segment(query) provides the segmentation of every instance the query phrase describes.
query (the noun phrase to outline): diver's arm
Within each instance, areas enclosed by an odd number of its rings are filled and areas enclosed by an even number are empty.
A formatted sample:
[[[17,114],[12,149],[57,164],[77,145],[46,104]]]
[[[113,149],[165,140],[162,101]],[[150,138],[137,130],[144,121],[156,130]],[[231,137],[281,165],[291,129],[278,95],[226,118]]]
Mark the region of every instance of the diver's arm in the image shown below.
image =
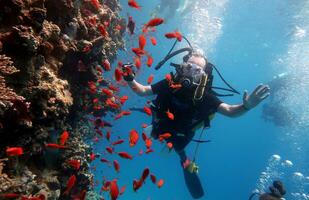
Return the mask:
[[[218,108],[218,111],[219,113],[229,117],[237,117],[242,115],[248,111],[250,109],[245,108],[244,105],[245,104],[231,105],[225,103],[221,103]]]
[[[269,96],[269,91],[270,89],[268,85],[266,85],[260,84],[260,85],[256,87],[254,91],[249,95],[248,96],[247,91],[244,92],[243,97],[243,102],[242,104],[234,105],[230,105],[225,103],[221,103],[218,108],[218,112],[224,115],[231,117],[237,117],[242,115],[251,109],[255,107],[267,97]]]
[[[153,95],[153,93],[151,87],[152,86],[145,86],[141,84],[134,80],[132,81],[128,81],[128,84],[131,89],[137,94],[140,96],[146,96]]]

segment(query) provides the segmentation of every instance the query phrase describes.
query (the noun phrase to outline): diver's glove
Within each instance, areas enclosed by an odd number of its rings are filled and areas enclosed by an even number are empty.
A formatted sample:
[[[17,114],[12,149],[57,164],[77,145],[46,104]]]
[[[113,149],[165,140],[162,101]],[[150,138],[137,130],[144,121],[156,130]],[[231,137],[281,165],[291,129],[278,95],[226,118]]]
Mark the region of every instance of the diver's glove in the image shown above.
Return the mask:
[[[123,64],[122,66],[123,76],[124,80],[128,82],[132,82],[133,81],[135,77],[135,73],[132,68],[133,68],[134,65],[131,63],[126,63],[128,64]]]

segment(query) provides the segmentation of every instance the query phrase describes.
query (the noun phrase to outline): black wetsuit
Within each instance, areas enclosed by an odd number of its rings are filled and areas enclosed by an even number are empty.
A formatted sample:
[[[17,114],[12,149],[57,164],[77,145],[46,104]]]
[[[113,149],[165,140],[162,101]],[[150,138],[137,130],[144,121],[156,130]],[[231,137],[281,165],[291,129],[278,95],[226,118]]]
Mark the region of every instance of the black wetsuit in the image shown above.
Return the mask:
[[[195,126],[202,122],[204,122],[206,126],[209,126],[209,115],[214,114],[217,110],[218,106],[223,102],[213,94],[206,92],[205,93],[202,101],[194,104],[192,100],[193,92],[185,89],[181,89],[176,92],[171,89],[168,84],[166,79],[152,85],[151,86],[153,93],[157,94],[157,98],[153,102],[155,106],[151,109],[153,109],[153,120],[152,124],[153,126],[152,135],[156,138],[161,134],[168,132],[172,134],[172,137],[167,140],[173,143],[174,148],[176,151],[180,151],[184,149],[186,145],[190,142],[194,135],[194,131],[193,130]],[[174,114],[175,120],[170,120],[167,116],[166,111],[169,111]]]

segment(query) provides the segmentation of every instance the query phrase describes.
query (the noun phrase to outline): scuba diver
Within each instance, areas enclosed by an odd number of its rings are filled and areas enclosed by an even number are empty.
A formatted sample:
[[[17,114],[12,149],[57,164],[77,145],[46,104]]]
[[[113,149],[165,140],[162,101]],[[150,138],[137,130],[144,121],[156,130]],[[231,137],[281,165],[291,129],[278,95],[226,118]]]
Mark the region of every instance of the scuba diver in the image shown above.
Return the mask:
[[[127,81],[130,88],[137,94],[141,96],[156,95],[156,99],[152,101],[151,105],[152,115],[152,127],[151,136],[155,139],[160,138],[160,134],[170,133],[171,137],[167,138],[165,142],[171,142],[180,159],[180,163],[183,169],[186,186],[194,199],[200,198],[205,194],[198,176],[198,167],[195,162],[198,146],[202,143],[209,142],[209,140],[201,140],[204,129],[210,127],[210,121],[216,112],[231,117],[239,117],[255,107],[269,95],[269,86],[261,84],[249,95],[246,90],[243,95],[242,103],[235,105],[231,105],[223,102],[216,96],[230,96],[234,94],[220,94],[214,91],[216,88],[240,94],[228,84],[223,78],[215,66],[209,62],[203,54],[193,48],[188,40],[184,37],[190,46],[171,52],[177,43],[177,39],[166,57],[154,68],[159,69],[168,60],[179,53],[187,52],[181,64],[170,63],[171,66],[175,67],[176,73],[172,73],[168,74],[170,78],[164,79],[154,84],[146,86],[139,83],[135,80],[134,71],[132,74],[132,64],[123,64],[123,78]],[[212,71],[214,68],[222,79],[230,89],[212,86],[213,78]],[[197,142],[194,157],[190,160],[186,154],[185,148],[191,141]],[[194,139],[195,131],[203,126],[199,139]],[[172,121],[167,115],[167,111],[174,114],[174,118]],[[173,85],[181,85],[181,87],[173,87]]]
[[[278,200],[283,199],[283,197],[286,193],[286,191],[282,182],[278,180],[277,180],[273,182],[272,186],[269,187],[270,192],[268,193],[263,193],[261,194],[256,192],[252,193],[250,197],[249,196],[249,200],[253,200],[254,197],[257,196],[259,197],[259,200]]]
[[[269,97],[269,101],[265,103],[262,108],[262,118],[266,121],[271,121],[277,126],[283,127],[292,125],[297,117],[297,115],[293,112],[291,108],[288,108],[288,106],[284,104],[288,97],[289,96],[284,93],[289,90],[289,86],[291,85],[294,80],[292,76],[290,74],[286,73],[281,73],[276,76],[268,83],[267,84],[271,87],[273,92],[272,93]]]

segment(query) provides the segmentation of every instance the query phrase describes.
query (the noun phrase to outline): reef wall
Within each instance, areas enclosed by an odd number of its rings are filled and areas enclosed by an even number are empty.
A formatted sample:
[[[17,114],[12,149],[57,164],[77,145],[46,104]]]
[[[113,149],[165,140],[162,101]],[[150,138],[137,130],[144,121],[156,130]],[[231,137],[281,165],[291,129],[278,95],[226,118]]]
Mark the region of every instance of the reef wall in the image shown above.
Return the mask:
[[[85,143],[85,139],[96,131],[88,127],[85,116],[90,113],[97,117],[102,117],[110,107],[104,105],[105,100],[99,103],[93,99],[105,99],[104,94],[98,93],[98,86],[111,84],[102,75],[106,69],[102,63],[111,62],[116,58],[117,50],[124,47],[122,38],[125,30],[125,20],[120,18],[119,14],[120,8],[118,0],[0,0],[0,164],[0,199],[84,199],[86,191],[91,191],[93,184],[93,177],[89,170],[89,165],[92,149]],[[64,145],[59,145],[59,138],[65,132],[69,132],[69,137]],[[76,178],[72,191],[67,192],[69,179],[73,174]],[[80,166],[73,165],[70,161],[76,161]]]

